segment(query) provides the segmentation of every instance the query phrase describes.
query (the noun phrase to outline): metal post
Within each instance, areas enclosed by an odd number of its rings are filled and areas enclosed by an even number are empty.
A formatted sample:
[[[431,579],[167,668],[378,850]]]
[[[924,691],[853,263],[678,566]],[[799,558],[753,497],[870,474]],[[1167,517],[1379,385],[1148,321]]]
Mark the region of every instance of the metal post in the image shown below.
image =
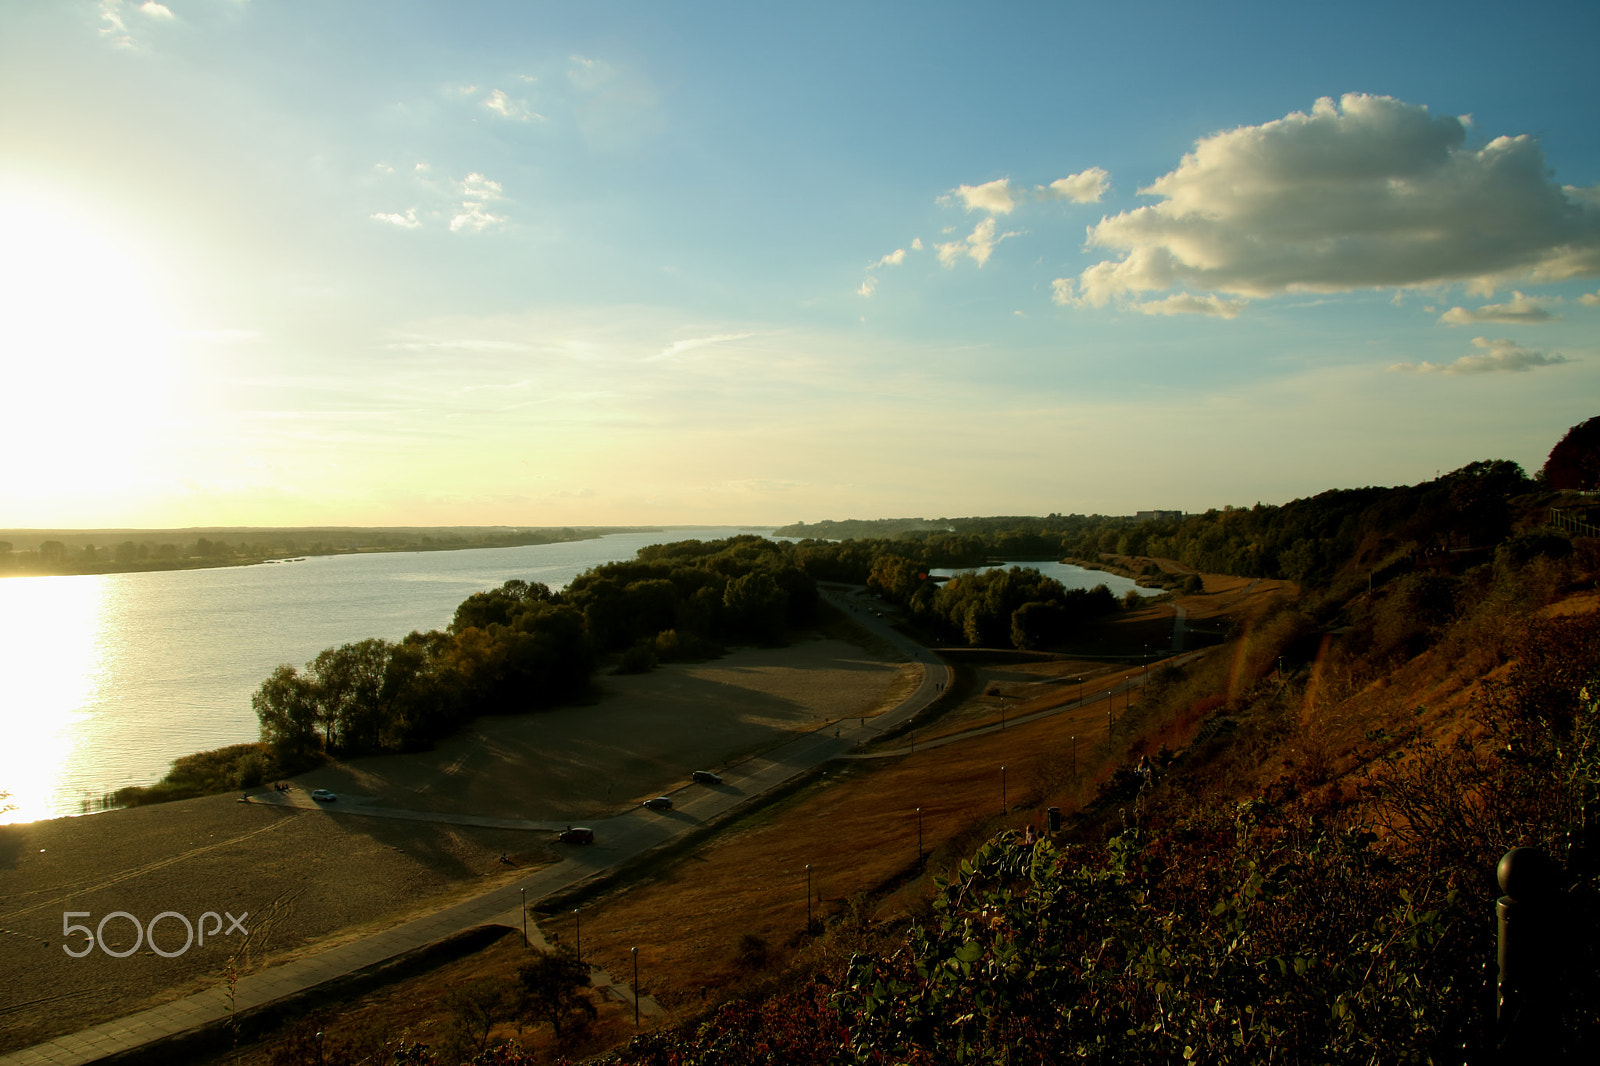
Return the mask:
[[[916,809],[917,818],[918,860],[919,867],[923,860],[924,851],[923,844],[922,807]]]
[[[580,911],[575,908],[573,912],[575,922],[576,938],[576,951],[577,957],[581,960],[582,955],[581,944],[581,918]]]
[[[631,948],[633,963],[633,994],[635,1009],[635,1024],[638,1029],[640,1022],[640,993],[638,973],[638,947]]]
[[[1538,848],[1520,847],[1508,851],[1497,866],[1497,878],[1504,894],[1497,902],[1498,934],[1498,976],[1496,1000],[1497,1045],[1505,1062],[1544,1062],[1552,1060],[1552,996],[1554,912],[1560,871],[1552,861]]]
[[[522,887],[519,891],[521,902],[522,928],[525,948],[530,947],[527,932],[526,889]]]
[[[1072,777],[1075,782],[1077,778],[1076,753],[1076,737],[1074,734],[1071,738],[1072,764]]]
[[[813,926],[812,896],[811,866],[807,863],[805,867],[806,879],[807,925],[807,930],[809,933]]]
[[[1002,814],[1006,813],[1007,805],[1007,785],[1006,768],[1003,764],[1001,768],[1002,778]]]

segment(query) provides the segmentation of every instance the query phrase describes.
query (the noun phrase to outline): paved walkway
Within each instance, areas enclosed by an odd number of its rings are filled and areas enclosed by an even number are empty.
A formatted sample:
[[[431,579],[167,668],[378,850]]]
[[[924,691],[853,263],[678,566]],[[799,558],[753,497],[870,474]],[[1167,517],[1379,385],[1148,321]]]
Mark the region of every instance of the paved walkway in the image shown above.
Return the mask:
[[[854,725],[845,722],[800,736],[727,770],[722,786],[685,785],[673,793],[675,808],[667,813],[641,809],[590,823],[597,836],[593,846],[566,846],[563,860],[476,897],[369,936],[241,977],[232,992],[220,986],[0,1057],[0,1066],[79,1066],[211,1024],[226,1022],[232,1014],[262,1007],[486,924],[521,930],[525,906],[610,873],[868,741],[914,717],[932,703],[952,679],[951,671],[934,653],[897,632],[860,598],[824,588],[821,595],[874,635],[922,667],[921,685],[895,708]],[[316,806],[326,813],[357,817],[396,817],[508,828],[553,829],[569,824],[499,819],[366,807],[354,797]],[[633,991],[602,974],[596,982],[631,1003]],[[275,792],[252,798],[251,802],[292,802]],[[641,1013],[655,1013],[654,1003],[646,997],[640,1001]]]

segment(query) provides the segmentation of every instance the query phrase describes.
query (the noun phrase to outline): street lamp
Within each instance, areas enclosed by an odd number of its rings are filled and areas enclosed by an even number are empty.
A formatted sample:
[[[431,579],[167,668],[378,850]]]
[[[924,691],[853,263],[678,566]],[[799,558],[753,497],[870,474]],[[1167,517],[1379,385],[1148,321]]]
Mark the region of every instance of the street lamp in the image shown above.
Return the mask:
[[[579,909],[574,908],[573,913],[575,923],[576,945],[576,951],[577,957],[581,960],[582,955],[581,946],[581,915]]]
[[[1002,780],[1002,814],[1005,813],[1007,806],[1007,785],[1006,768],[1003,764],[1001,768]]]
[[[631,948],[633,963],[633,994],[635,1010],[635,1024],[638,1029],[640,1022],[640,992],[638,974],[638,947]]]
[[[812,898],[811,900],[812,891],[811,870],[810,863],[805,865],[806,880],[807,925],[808,934],[811,930],[813,925]]]
[[[919,867],[922,862],[924,853],[923,838],[922,807],[916,807],[917,821],[918,845],[918,859]]]

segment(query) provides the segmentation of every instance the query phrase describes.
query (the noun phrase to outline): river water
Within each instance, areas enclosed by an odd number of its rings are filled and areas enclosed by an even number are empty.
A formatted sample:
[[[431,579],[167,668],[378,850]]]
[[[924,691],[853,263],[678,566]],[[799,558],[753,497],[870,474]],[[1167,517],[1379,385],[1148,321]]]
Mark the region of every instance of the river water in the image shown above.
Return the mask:
[[[603,563],[632,558],[641,546],[685,539],[719,539],[752,530],[700,527],[610,535],[596,540],[505,548],[313,557],[298,562],[212,569],[87,576],[17,577],[0,580],[0,791],[10,792],[0,824],[93,811],[105,794],[125,785],[154,783],[180,755],[258,739],[258,726],[249,698],[269,673],[283,662],[300,666],[328,647],[372,637],[398,640],[413,631],[445,628],[466,596],[516,578],[562,588],[580,573]]]
[[[445,628],[466,596],[516,578],[562,588],[579,574],[602,563],[633,558],[641,546],[685,539],[718,540],[750,529],[696,527],[611,535],[590,541],[491,549],[312,557],[298,562],[215,569],[108,575],[0,579],[0,791],[10,792],[0,824],[96,810],[104,795],[123,786],[153,784],[181,755],[258,739],[258,725],[249,698],[276,665],[305,663],[326,648],[375,636],[396,641],[412,631]],[[1070,587],[1108,582],[1119,596],[1128,580],[1057,564],[1023,563],[1040,567]]]

